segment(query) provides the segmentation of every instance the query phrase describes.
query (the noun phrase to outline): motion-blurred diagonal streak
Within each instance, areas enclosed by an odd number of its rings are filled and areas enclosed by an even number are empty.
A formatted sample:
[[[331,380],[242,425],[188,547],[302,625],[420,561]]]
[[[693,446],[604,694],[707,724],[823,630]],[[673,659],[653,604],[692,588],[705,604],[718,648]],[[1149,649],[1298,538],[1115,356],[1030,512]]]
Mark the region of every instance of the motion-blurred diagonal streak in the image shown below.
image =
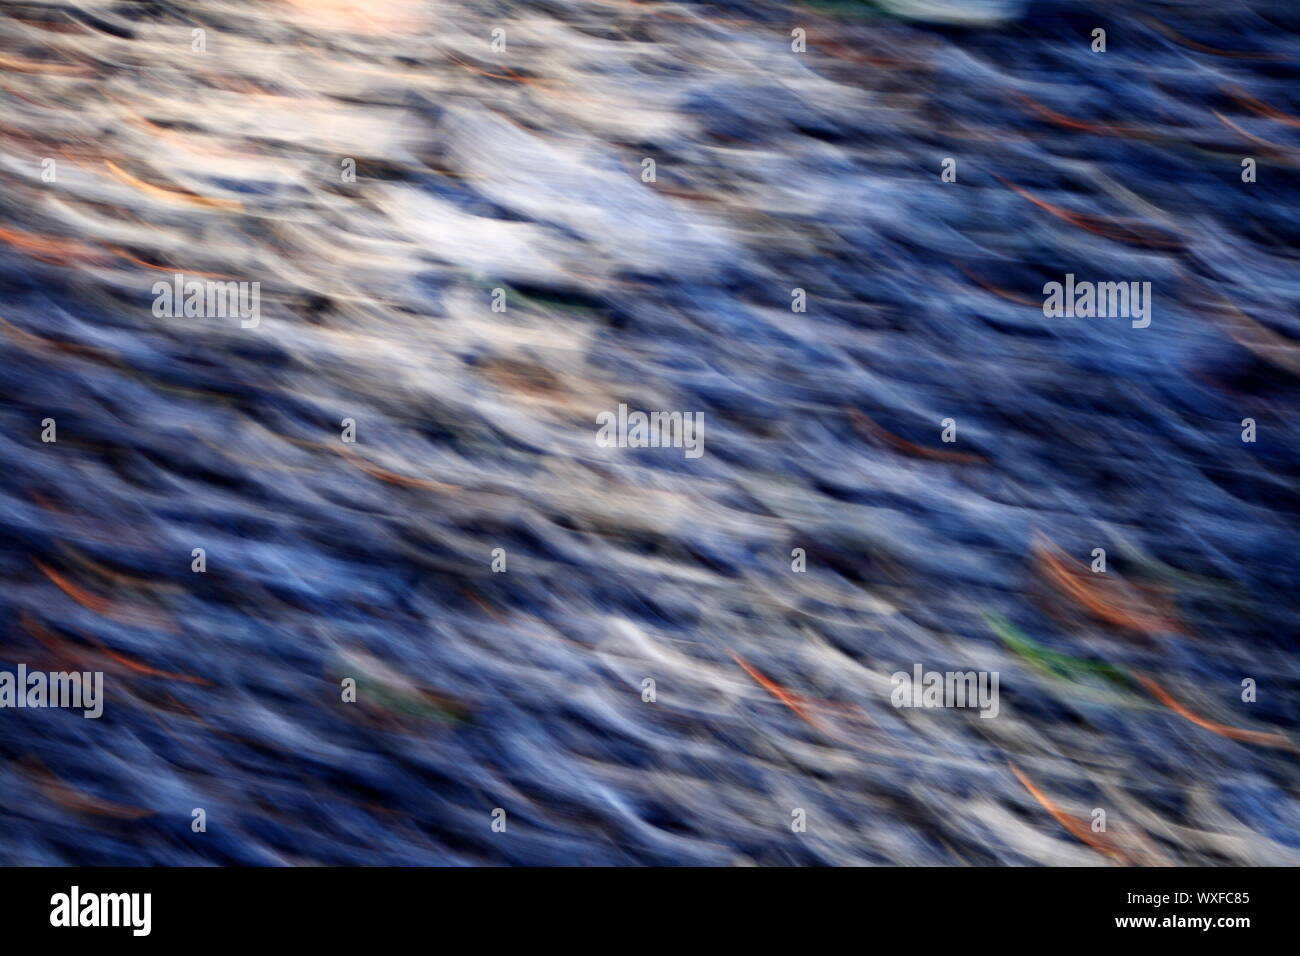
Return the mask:
[[[1157,3],[916,0],[772,2],[305,0],[14,2],[0,13],[0,672],[103,674],[103,713],[0,702],[0,862],[11,864],[1291,865],[1300,861],[1297,753],[1298,191],[1300,8],[1267,1]],[[596,440],[602,414],[618,421],[617,440]]]

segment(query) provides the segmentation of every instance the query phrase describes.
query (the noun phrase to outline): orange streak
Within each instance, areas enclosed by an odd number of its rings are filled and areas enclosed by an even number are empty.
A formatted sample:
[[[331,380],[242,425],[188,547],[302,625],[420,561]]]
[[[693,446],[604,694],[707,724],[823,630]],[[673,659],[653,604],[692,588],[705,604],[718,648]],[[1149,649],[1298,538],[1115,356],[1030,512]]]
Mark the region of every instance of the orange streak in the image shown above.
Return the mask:
[[[83,659],[93,652],[77,653],[70,653],[71,642],[61,638],[46,628],[26,611],[21,611],[20,622],[24,628],[59,659],[73,661],[79,657]],[[148,676],[164,677],[211,687],[211,682],[205,679],[158,670],[126,656],[113,651],[91,637],[99,651],[130,670]]]
[[[1023,772],[1008,760],[1008,765],[1018,779],[1029,792],[1049,813],[1059,823],[1079,840],[1099,852],[1117,859],[1127,859],[1126,855],[1118,849],[1096,839],[1085,826],[1058,807],[1054,802],[1035,786]]]
[[[156,186],[139,179],[126,172],[111,161],[105,160],[105,165],[116,178],[146,194],[172,203],[233,211],[241,211],[244,204],[235,200],[201,196],[193,193],[171,190]]]
[[[731,656],[746,672],[753,679],[769,693],[788,707],[802,719],[817,730],[825,732],[825,728],[808,713],[796,697],[752,667],[739,656],[733,652]]]
[[[465,586],[460,589],[460,593],[467,597],[484,611],[498,621],[505,621],[505,616],[481,597],[473,590],[469,586]],[[579,646],[583,646],[572,642],[567,642]]]
[[[177,632],[175,624],[164,617],[135,609],[121,609],[111,600],[92,593],[69,580],[38,559],[32,558],[33,562],[63,592],[81,606],[118,621],[129,624],[155,627],[173,633]]]
[[[210,728],[212,725],[201,717],[191,708],[169,692],[165,695],[170,702],[175,708],[174,712],[179,712],[192,719]]]
[[[67,809],[118,819],[132,820],[155,815],[155,811],[106,801],[79,790],[62,781],[33,758],[28,761],[36,776],[38,787],[54,802]]]
[[[855,425],[867,437],[882,441],[905,453],[916,457],[958,463],[985,463],[987,459],[974,454],[945,451],[921,446],[888,432],[860,411],[850,408],[850,415]]]
[[[1023,94],[1016,94],[1016,98],[1041,117],[1061,127],[1105,135],[1151,137],[1148,132],[1138,127],[1108,126],[1090,123],[1061,114]]]
[[[1134,672],[1137,679],[1163,704],[1185,719],[1216,734],[1232,739],[1281,749],[1296,750],[1295,744],[1281,734],[1248,730],[1214,722],[1193,713],[1177,701],[1152,679],[1140,673]]]
[[[62,576],[38,559],[32,559],[38,568],[62,591],[80,605],[97,613],[110,616],[114,606],[111,600],[93,594],[80,587]]]
[[[999,176],[1000,180],[1015,192],[1035,205],[1054,216],[1080,228],[1088,228],[1084,224],[1084,214],[1073,212],[1039,199],[1031,193],[1016,184],[1006,180]]]
[[[148,579],[132,576],[114,570],[100,563],[95,561],[68,545],[61,545],[61,549],[73,560],[82,566],[91,570],[95,573],[116,583],[128,586],[153,589],[160,586]],[[64,514],[53,507],[38,495],[33,495],[34,499],[43,507],[58,514]]]
[[[99,644],[102,651],[114,660],[135,672],[146,676],[161,677],[206,686],[211,686],[211,681],[198,677],[160,670],[118,653],[103,645]]]
[[[155,265],[132,255],[120,246],[108,246],[112,251],[136,265],[149,269],[170,274],[181,273],[188,275],[220,279],[234,279],[234,276],[200,271],[192,269],[186,269]]]
[[[1269,329],[1243,312],[1228,300],[1221,298],[1222,304],[1221,309],[1212,308],[1206,311],[1215,322],[1222,325],[1230,337],[1240,345],[1266,361],[1285,369],[1295,375],[1300,376],[1300,347],[1293,341]],[[1222,317],[1219,312],[1226,312],[1232,316],[1232,320]]]
[[[107,359],[113,357],[101,349],[47,338],[24,330],[0,318],[0,323],[6,335],[30,348],[46,348],[99,359]]]
[[[359,455],[346,449],[333,448],[337,453],[342,455],[356,467],[375,478],[397,486],[422,488],[428,490],[443,492],[453,492],[461,490],[459,486],[449,485],[433,481],[404,476],[387,470],[362,459]]]
[[[1077,574],[1071,571],[1062,560],[1053,555],[1042,542],[1036,538],[1033,548],[1042,565],[1048,579],[1057,585],[1066,595],[1102,620],[1133,630],[1145,632],[1161,632],[1175,629],[1175,623],[1158,615],[1127,611],[1107,601],[1096,589]]]
[[[52,256],[92,257],[98,254],[95,249],[80,242],[36,235],[7,229],[0,228],[0,240],[8,243],[33,255]]]
[[[1198,51],[1231,58],[1258,60],[1274,60],[1287,59],[1279,54],[1252,52],[1229,51],[1205,45],[1182,36],[1169,27],[1151,17],[1140,14],[1140,18],[1158,31],[1181,45]]]
[[[1105,219],[1089,214],[1074,212],[1041,200],[1025,189],[999,176],[995,176],[1016,193],[1050,214],[1080,229],[1108,239],[1154,248],[1179,248],[1179,243],[1152,234],[1149,229],[1141,235],[1141,225],[1136,223]]]
[[[72,65],[17,57],[0,54],[0,68],[9,71],[29,73],[51,73],[69,75],[83,75],[87,72],[86,68]]]
[[[1008,301],[1038,309],[1042,309],[1042,303],[1023,298],[991,284],[967,268],[960,262],[953,263],[968,277],[982,288]]]
[[[333,452],[340,455],[362,471],[385,482],[404,487],[417,487],[429,490],[447,493],[461,491],[461,487],[403,475],[390,471],[365,460],[348,448],[326,443],[308,441],[277,432],[271,432],[277,437],[300,447]]]
[[[1230,120],[1217,110],[1212,110],[1213,115],[1232,130],[1264,150],[1274,153],[1288,153],[1294,151],[1269,141],[1250,133],[1240,126]]]
[[[1293,127],[1300,127],[1300,118],[1285,113],[1251,96],[1242,89],[1234,87],[1225,90],[1233,99],[1253,112]]]
[[[126,117],[126,122],[145,128],[157,137],[196,155],[210,156],[214,154],[232,157],[243,156],[247,154],[238,150],[214,148],[210,141],[197,145],[192,144],[188,138],[151,121],[145,117],[134,112],[123,99],[110,96],[119,109],[132,115]]]
[[[511,75],[497,74],[479,68],[460,60],[449,53],[443,51],[445,56],[454,63],[463,68],[483,76],[515,82],[527,84],[535,82],[534,80],[522,77],[510,70]]]

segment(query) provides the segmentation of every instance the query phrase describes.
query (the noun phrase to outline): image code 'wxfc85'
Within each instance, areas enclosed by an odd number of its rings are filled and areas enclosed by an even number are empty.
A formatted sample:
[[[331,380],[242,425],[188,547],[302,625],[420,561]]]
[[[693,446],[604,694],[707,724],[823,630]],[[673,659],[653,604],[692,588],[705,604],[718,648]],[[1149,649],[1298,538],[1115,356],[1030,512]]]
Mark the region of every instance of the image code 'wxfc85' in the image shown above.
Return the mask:
[[[299,867],[518,866],[1272,867],[1300,864],[1300,552],[1300,165],[1300,6],[1268,0],[1127,3],[1096,0],[158,0],[17,0],[0,5],[0,864],[42,867]],[[167,936],[147,893],[112,893],[79,872],[61,873],[49,925]],[[1094,921],[1151,917],[1156,906],[1115,895],[1093,905]],[[1254,914],[1191,898],[1154,915],[1216,920]]]

